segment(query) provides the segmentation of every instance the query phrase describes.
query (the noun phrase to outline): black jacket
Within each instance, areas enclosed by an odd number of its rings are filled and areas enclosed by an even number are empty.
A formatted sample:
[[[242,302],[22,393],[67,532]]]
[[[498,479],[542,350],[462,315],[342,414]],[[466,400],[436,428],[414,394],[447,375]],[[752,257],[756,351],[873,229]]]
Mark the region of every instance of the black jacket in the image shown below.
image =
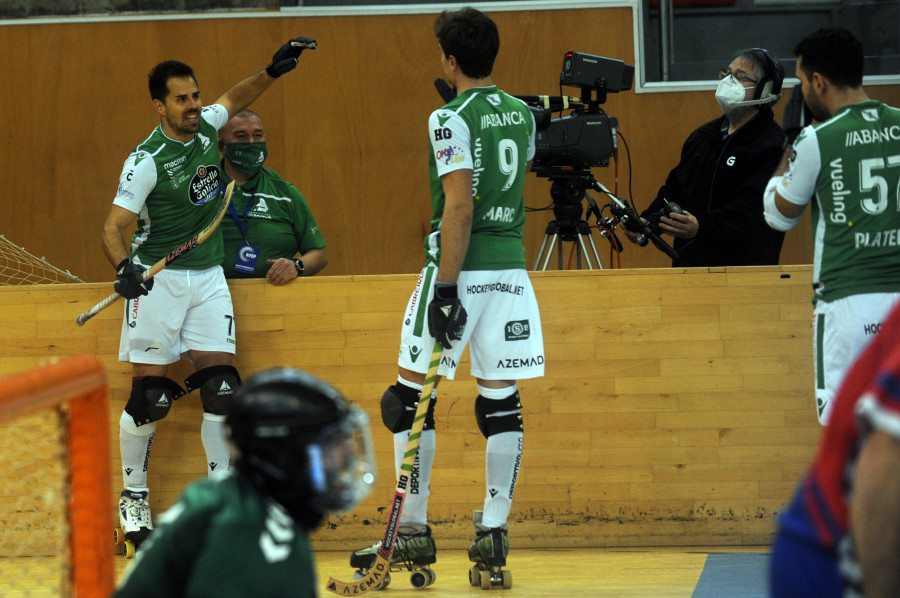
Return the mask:
[[[776,122],[771,107],[763,107],[756,116],[727,138],[723,138],[723,128],[729,124],[724,116],[703,125],[694,131],[684,143],[679,164],[670,172],[657,197],[641,215],[645,218],[664,207],[663,198],[676,203],[696,217],[699,223],[698,235],[692,239],[663,237],[679,253],[679,258],[673,260],[673,267],[697,267],[778,264],[785,233],[769,228],[763,217],[763,193],[782,156],[785,133]]]

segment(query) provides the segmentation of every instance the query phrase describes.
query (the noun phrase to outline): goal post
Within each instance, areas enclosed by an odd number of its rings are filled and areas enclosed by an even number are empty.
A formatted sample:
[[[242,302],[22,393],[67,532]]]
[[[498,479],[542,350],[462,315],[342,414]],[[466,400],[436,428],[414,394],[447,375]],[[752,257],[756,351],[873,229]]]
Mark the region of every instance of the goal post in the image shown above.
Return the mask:
[[[61,520],[66,528],[62,533],[63,552],[68,552],[68,562],[59,574],[65,595],[78,596],[108,596],[115,586],[114,555],[110,518],[112,511],[108,380],[103,363],[93,355],[82,355],[0,379],[0,422],[8,436],[24,435],[26,424],[19,431],[18,424],[30,418],[42,422],[61,416],[61,462],[42,466],[48,469],[61,468],[63,476],[61,504],[57,507],[66,511]],[[7,486],[20,475],[15,471],[0,471],[0,477]],[[23,466],[30,474],[42,465]],[[30,526],[24,525],[21,533],[30,533]],[[35,501],[38,506],[46,503]]]

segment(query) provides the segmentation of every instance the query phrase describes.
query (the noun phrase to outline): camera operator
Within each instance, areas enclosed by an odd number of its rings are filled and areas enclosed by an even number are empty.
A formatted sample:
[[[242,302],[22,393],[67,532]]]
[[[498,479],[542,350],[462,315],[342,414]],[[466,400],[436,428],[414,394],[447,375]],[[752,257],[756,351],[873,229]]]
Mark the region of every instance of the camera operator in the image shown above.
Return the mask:
[[[766,50],[755,48],[738,51],[729,66],[719,72],[720,81],[715,96],[725,115],[698,127],[683,144],[680,162],[672,169],[654,201],[640,216],[659,232],[675,237],[673,246],[678,255],[672,262],[672,267],[698,267],[778,264],[784,233],[772,230],[765,222],[759,200],[766,186],[769,176],[780,160],[785,136],[783,129],[776,123],[771,106],[780,98],[784,69],[778,60]],[[639,231],[625,229],[625,233],[632,242],[638,242]],[[667,202],[677,204],[683,213],[669,213]]]

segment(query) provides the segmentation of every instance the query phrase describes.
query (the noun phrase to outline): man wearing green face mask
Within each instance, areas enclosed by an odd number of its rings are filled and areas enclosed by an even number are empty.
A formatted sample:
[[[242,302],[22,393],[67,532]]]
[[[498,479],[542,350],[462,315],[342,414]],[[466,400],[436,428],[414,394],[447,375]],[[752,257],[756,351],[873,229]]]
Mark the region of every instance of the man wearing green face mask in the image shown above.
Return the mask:
[[[225,256],[222,264],[226,278],[267,278],[273,285],[284,285],[301,276],[310,276],[320,271],[327,264],[327,253],[324,240],[307,203],[294,185],[284,180],[275,172],[262,166],[267,156],[264,127],[261,118],[250,110],[245,110],[233,116],[219,133],[219,148],[223,155],[222,163],[226,184],[231,180],[235,180],[235,188],[229,212],[223,219],[220,227],[223,233]]]

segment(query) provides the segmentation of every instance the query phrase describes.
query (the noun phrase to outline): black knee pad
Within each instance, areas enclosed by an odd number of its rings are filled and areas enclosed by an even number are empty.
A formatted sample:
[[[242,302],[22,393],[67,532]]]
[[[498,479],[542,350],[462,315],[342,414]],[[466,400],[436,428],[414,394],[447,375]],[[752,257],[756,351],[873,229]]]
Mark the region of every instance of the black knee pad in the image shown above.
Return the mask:
[[[389,387],[385,392],[381,400],[381,410],[383,423],[391,432],[396,433],[411,430],[419,397],[419,392],[407,386],[400,384],[396,384]],[[434,413],[436,399],[430,400],[423,429],[426,430],[435,428]]]
[[[226,415],[230,400],[242,382],[238,372],[232,365],[218,365],[204,368],[195,372],[184,381],[188,393],[200,387],[201,401],[205,412],[217,415]]]
[[[513,394],[503,399],[489,399],[479,395],[475,403],[475,411],[476,419],[479,429],[485,438],[505,432],[518,431],[524,431],[522,416],[520,412],[521,406],[519,394],[517,390]],[[515,411],[502,416],[490,417],[493,413]]]
[[[147,376],[133,379],[131,393],[124,410],[129,415],[133,418],[135,425],[139,427],[148,423],[164,419],[168,413],[174,401],[186,394],[185,390],[175,381],[166,377],[152,376]]]

